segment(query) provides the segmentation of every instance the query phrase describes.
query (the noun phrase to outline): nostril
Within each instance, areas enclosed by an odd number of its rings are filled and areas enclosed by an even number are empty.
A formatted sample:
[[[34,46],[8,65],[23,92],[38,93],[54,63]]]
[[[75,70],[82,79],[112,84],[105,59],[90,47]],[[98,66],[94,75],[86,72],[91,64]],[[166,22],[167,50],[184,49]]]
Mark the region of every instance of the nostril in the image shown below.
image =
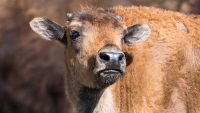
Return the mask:
[[[124,56],[125,55],[121,53],[119,56],[118,60],[120,61],[123,60]]]
[[[99,57],[104,60],[107,61],[111,60],[110,59],[109,55],[108,55],[104,52],[103,52],[99,54]]]

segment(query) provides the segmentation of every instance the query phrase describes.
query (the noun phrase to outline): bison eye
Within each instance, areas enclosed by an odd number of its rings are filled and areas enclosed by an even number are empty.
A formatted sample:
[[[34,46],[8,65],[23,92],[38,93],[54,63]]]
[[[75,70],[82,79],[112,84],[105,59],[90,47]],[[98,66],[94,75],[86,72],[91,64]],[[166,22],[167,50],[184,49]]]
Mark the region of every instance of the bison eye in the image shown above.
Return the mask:
[[[76,40],[80,35],[80,33],[78,31],[72,30],[70,34],[70,38],[73,40]]]

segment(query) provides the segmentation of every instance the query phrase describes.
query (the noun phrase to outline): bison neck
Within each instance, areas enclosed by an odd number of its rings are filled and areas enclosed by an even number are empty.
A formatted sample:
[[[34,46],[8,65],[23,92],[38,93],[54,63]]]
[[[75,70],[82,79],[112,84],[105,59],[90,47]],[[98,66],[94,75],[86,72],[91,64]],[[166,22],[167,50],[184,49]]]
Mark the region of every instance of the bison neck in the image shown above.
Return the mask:
[[[82,87],[81,89],[80,87],[78,98],[79,96],[78,102],[76,107],[77,113],[108,113],[108,112],[111,113],[115,113],[114,109],[114,105],[113,105],[111,89],[109,88],[103,89],[99,90],[101,89],[96,89],[84,87]]]

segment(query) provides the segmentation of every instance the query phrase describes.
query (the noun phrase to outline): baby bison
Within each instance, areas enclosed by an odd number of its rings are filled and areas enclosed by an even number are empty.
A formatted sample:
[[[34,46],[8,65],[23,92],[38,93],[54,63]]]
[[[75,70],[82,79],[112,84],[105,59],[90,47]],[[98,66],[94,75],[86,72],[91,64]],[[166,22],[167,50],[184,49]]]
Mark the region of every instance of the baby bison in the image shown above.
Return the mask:
[[[67,99],[71,103],[72,113],[200,113],[200,18],[197,16],[189,16],[179,13],[152,8],[144,7],[116,7],[109,9],[93,8],[85,9],[79,12],[71,13],[67,14],[66,26],[62,27],[49,19],[40,17],[33,19],[30,23],[31,28],[44,39],[51,40],[56,40],[62,43],[65,47],[65,61],[66,67],[65,84]]]

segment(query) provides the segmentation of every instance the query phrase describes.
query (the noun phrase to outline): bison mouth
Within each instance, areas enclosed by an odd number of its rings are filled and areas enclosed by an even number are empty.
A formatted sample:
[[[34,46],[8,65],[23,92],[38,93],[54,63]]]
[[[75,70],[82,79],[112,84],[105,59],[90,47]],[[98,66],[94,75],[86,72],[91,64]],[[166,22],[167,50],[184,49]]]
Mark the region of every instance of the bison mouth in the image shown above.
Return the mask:
[[[123,75],[123,71],[114,69],[105,69],[100,71],[99,70],[98,76],[98,80],[103,87],[105,87],[114,83],[119,77]]]

